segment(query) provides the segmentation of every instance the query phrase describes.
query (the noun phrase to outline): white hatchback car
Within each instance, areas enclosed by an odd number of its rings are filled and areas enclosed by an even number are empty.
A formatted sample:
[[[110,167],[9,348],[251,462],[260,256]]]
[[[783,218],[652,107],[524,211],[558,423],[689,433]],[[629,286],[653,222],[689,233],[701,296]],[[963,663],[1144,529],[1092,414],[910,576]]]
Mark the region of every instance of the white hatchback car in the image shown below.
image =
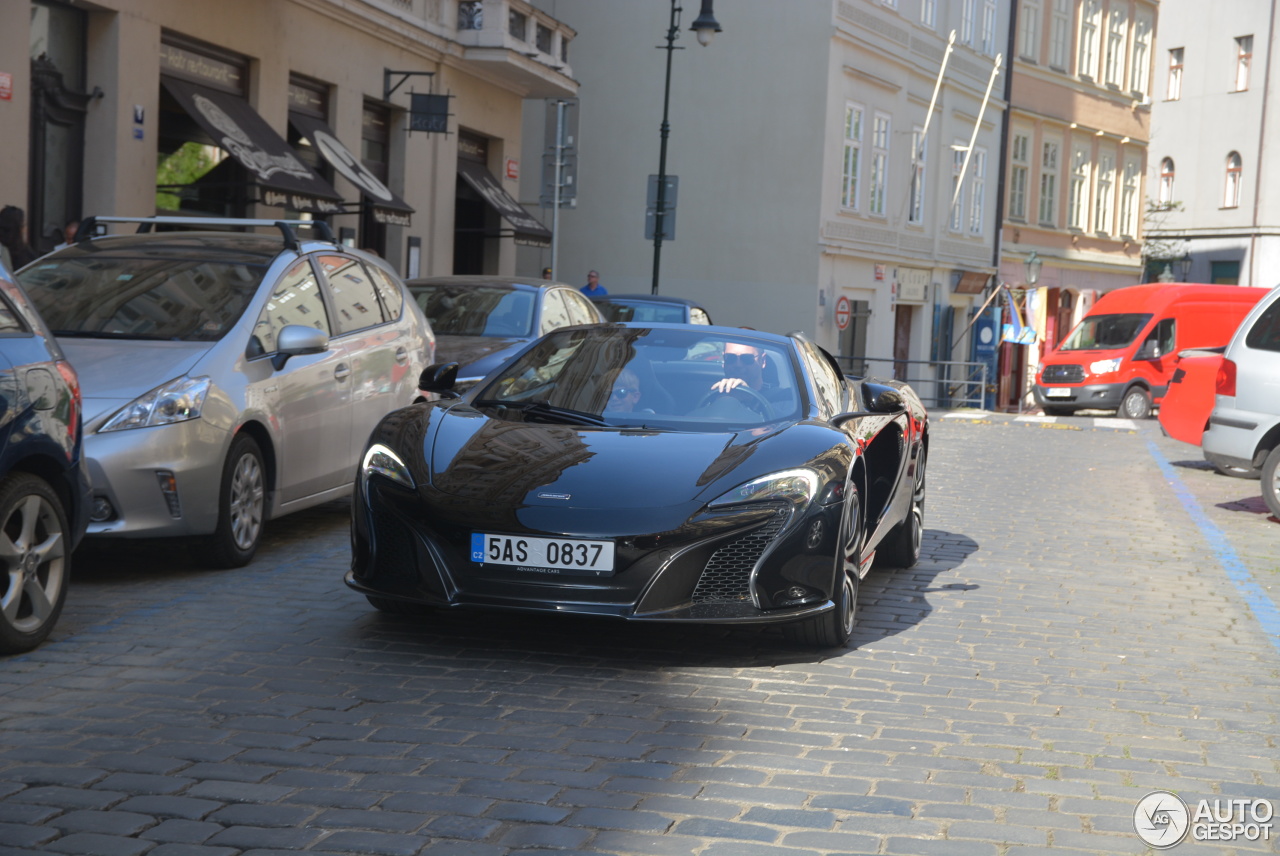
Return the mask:
[[[142,223],[139,235],[95,236],[95,220],[82,222],[77,243],[28,264],[17,276],[79,373],[83,396],[86,459],[93,490],[89,538],[148,538],[176,536],[198,539],[200,561],[216,568],[248,564],[257,550],[265,520],[350,494],[367,434],[389,412],[414,401],[420,372],[435,358],[431,326],[393,269],[374,255],[351,250],[335,241],[326,223],[306,222],[157,218],[96,218],[96,222]],[[227,231],[232,227],[268,227],[274,235]],[[149,232],[160,225],[189,231]]]
[[[1280,287],[1276,287],[1259,302],[1244,320],[1228,344],[1217,379],[1215,405],[1201,443],[1206,457],[1211,462],[1242,468],[1261,468],[1262,495],[1272,514],[1280,518]]]

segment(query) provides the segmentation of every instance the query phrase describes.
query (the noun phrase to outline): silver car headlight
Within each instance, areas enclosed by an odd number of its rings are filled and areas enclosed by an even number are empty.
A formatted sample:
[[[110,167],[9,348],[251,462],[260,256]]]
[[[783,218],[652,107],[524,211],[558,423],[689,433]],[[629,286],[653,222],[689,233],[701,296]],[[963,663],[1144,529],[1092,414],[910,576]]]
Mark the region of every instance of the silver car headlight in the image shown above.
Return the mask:
[[[815,470],[800,468],[766,475],[734,488],[710,503],[709,507],[719,507],[737,504],[783,500],[802,507],[813,501],[819,489],[821,478]]]
[[[412,489],[415,485],[407,467],[399,456],[392,450],[384,445],[375,443],[366,450],[361,463],[361,475],[364,480],[374,474],[381,475]]]
[[[157,426],[201,418],[203,404],[211,386],[211,379],[207,377],[190,378],[182,377],[170,381],[137,398],[115,413],[98,431],[103,432]]]

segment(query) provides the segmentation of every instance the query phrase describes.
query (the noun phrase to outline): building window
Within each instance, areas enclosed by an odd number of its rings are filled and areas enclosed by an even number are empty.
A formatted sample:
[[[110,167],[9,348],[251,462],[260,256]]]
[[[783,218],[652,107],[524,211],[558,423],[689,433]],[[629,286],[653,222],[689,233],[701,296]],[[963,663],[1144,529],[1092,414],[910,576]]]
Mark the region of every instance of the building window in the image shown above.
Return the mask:
[[[951,197],[954,201],[949,212],[948,226],[950,230],[958,232],[962,229],[963,211],[963,191],[962,184],[965,152],[962,147],[962,143],[956,142],[951,149],[953,161],[952,168]]]
[[[508,32],[511,37],[521,41],[527,41],[528,16],[510,7],[508,17]]]
[[[1123,85],[1125,68],[1124,67],[1127,28],[1128,24],[1124,9],[1112,9],[1108,19],[1108,26],[1104,59],[1104,79],[1107,84],[1119,87]]]
[[[1094,227],[1097,232],[1111,234],[1112,224],[1114,172],[1114,157],[1110,154],[1102,154],[1099,160],[1097,179],[1097,189],[1095,206]]]
[[[1130,80],[1130,91],[1144,97],[1148,94],[1149,74],[1149,53],[1152,28],[1152,20],[1140,17],[1135,23]]]
[[[562,63],[568,63],[568,50],[571,39],[563,34],[561,34],[560,41],[560,59]]]
[[[1184,48],[1176,48],[1169,51],[1169,68],[1166,100],[1180,100],[1183,69]]]
[[[873,154],[869,206],[869,213],[878,216],[886,216],[886,198],[888,175],[888,159],[890,139],[890,118],[883,114],[876,114],[874,118],[873,133]]]
[[[1249,68],[1251,63],[1252,49],[1252,36],[1236,37],[1236,58],[1235,91],[1244,91],[1248,89],[1249,81]]]
[[[988,55],[994,55],[996,51],[995,31],[996,27],[996,7],[995,0],[984,0],[981,23],[981,51]]]
[[[962,0],[961,12],[960,43],[968,45],[972,45],[974,40],[975,30],[976,0]]]
[[[1224,207],[1235,208],[1239,206],[1241,185],[1241,177],[1242,161],[1238,152],[1231,152],[1227,158],[1225,191],[1224,198]]]
[[[1158,203],[1161,207],[1170,207],[1173,203],[1173,197],[1175,170],[1174,161],[1167,157],[1162,160],[1161,164]]]
[[[1078,145],[1073,148],[1068,204],[1068,228],[1083,230],[1087,229],[1090,157],[1088,147]]]
[[[985,211],[985,179],[987,156],[985,149],[975,147],[972,156],[972,175],[970,191],[969,216],[969,233],[980,236],[983,232]]]
[[[1042,149],[1042,156],[1039,195],[1039,222],[1044,225],[1051,226],[1056,225],[1056,181],[1058,169],[1059,151],[1059,145],[1055,142],[1044,142]]]
[[[863,136],[863,107],[850,103],[846,108],[844,128],[844,139],[841,204],[845,209],[858,210],[861,151]]]
[[[923,222],[925,188],[925,158],[920,149],[921,145],[922,128],[915,128],[912,135],[912,151],[913,161],[908,222],[915,224],[919,224]]]
[[[1028,158],[1029,144],[1029,137],[1024,134],[1014,134],[1011,151],[1010,192],[1009,204],[1010,218],[1025,221],[1026,217],[1026,197],[1029,168]]]
[[[1136,229],[1140,197],[1139,192],[1140,166],[1137,160],[1131,160],[1126,163],[1124,173],[1124,184],[1122,192],[1120,234],[1125,236],[1132,237],[1136,236]]]
[[[1021,12],[1020,35],[1020,57],[1034,61],[1038,60],[1040,47],[1040,0],[1024,0]]]
[[[1080,35],[1076,72],[1080,76],[1095,78],[1097,74],[1099,31],[1101,19],[1101,0],[1085,0],[1081,10]]]
[[[936,28],[937,0],[922,0],[921,7],[921,23],[930,28]]]
[[[1053,8],[1051,25],[1050,66],[1064,71],[1068,69],[1069,59],[1071,26],[1072,0],[1053,0]]]
[[[481,30],[483,26],[483,3],[479,0],[460,0],[458,7],[458,30]]]
[[[545,54],[552,55],[553,49],[553,33],[552,29],[538,22],[535,28],[536,46],[539,51]]]

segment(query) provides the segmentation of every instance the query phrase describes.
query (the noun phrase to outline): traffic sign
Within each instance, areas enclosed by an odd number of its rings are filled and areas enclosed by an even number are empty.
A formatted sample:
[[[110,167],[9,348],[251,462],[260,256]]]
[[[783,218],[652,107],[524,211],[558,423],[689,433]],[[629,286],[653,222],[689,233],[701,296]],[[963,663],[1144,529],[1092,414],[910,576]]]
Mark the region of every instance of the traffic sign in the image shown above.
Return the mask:
[[[834,311],[836,324],[839,330],[843,330],[847,329],[850,322],[852,309],[850,299],[846,296],[841,296],[837,301]]]

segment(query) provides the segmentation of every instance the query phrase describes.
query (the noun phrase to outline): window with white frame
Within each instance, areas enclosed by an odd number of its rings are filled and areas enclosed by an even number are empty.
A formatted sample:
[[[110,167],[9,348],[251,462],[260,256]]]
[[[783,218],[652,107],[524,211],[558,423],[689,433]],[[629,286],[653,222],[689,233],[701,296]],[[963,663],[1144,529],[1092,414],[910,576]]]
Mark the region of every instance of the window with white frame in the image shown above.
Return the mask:
[[[1098,161],[1097,178],[1097,189],[1095,202],[1094,223],[1094,230],[1100,233],[1111,234],[1114,199],[1113,191],[1115,176],[1115,162],[1114,155],[1108,152],[1101,154]]]
[[[1101,0],[1084,0],[1081,10],[1080,31],[1076,74],[1082,76],[1097,78],[1098,52],[1102,11]]]
[[[976,0],[961,0],[961,22],[959,40],[963,45],[973,45],[976,28]]]
[[[912,153],[913,161],[908,222],[915,224],[923,223],[924,213],[925,183],[925,158],[921,148],[923,129],[918,127],[913,130],[912,137]]]
[[[957,141],[951,148],[953,161],[952,169],[951,195],[954,202],[949,213],[948,226],[950,230],[957,232],[961,231],[963,223],[964,197],[962,184],[965,154],[962,142]]]
[[[1029,172],[1028,152],[1030,139],[1027,134],[1015,133],[1012,140],[1011,153],[1009,211],[1011,219],[1026,220],[1027,189]]]
[[[1042,151],[1039,196],[1039,222],[1044,225],[1052,226],[1056,224],[1057,201],[1056,196],[1058,171],[1059,167],[1059,143],[1051,141],[1045,141],[1042,146]]]
[[[1022,58],[1038,61],[1040,54],[1040,0],[1023,0],[1020,16],[1019,52]]]
[[[1066,71],[1069,66],[1069,58],[1071,35],[1072,0],[1052,0],[1053,4],[1051,24],[1050,53],[1050,65],[1055,68]]]
[[[1088,145],[1076,144],[1072,150],[1072,157],[1068,203],[1067,224],[1070,229],[1086,230],[1088,223],[1088,215],[1090,154]]]
[[[875,113],[873,126],[872,157],[870,192],[868,209],[871,214],[878,216],[886,216],[886,200],[888,177],[888,159],[890,138],[890,117],[884,114]]]
[[[1169,49],[1169,57],[1168,76],[1166,100],[1180,100],[1183,69],[1184,48]]]
[[[1252,55],[1252,45],[1253,37],[1251,35],[1236,38],[1236,58],[1235,91],[1244,91],[1248,89],[1249,83],[1249,72]]]
[[[1126,41],[1128,25],[1125,9],[1113,7],[1107,19],[1106,45],[1104,55],[1104,78],[1105,83],[1119,87],[1124,83],[1126,49]]]
[[[1138,18],[1135,23],[1130,76],[1130,90],[1144,97],[1148,95],[1150,56],[1150,44],[1153,25],[1150,18]]]
[[[1239,206],[1240,200],[1242,161],[1239,153],[1233,151],[1228,156],[1226,164],[1226,178],[1224,200],[1224,207],[1235,208]]]
[[[1138,160],[1130,159],[1125,164],[1120,213],[1120,234],[1124,236],[1133,237],[1137,235],[1138,210],[1141,199],[1139,192],[1140,186],[1141,167]]]
[[[925,26],[932,28],[936,28],[937,8],[937,0],[922,0],[921,5],[921,23]]]
[[[971,184],[969,190],[969,220],[968,229],[971,234],[980,235],[984,229],[985,203],[985,184],[987,157],[986,150],[975,146],[971,160]]]
[[[981,51],[988,55],[994,55],[996,51],[996,4],[995,0],[984,0],[981,21]]]
[[[1161,161],[1160,180],[1158,194],[1158,204],[1163,207],[1170,207],[1173,203],[1175,168],[1174,161],[1167,157]]]
[[[863,137],[863,108],[859,105],[851,103],[846,105],[846,112],[844,126],[844,137],[841,200],[842,207],[853,210],[859,210],[859,190],[861,159],[861,152]]]

